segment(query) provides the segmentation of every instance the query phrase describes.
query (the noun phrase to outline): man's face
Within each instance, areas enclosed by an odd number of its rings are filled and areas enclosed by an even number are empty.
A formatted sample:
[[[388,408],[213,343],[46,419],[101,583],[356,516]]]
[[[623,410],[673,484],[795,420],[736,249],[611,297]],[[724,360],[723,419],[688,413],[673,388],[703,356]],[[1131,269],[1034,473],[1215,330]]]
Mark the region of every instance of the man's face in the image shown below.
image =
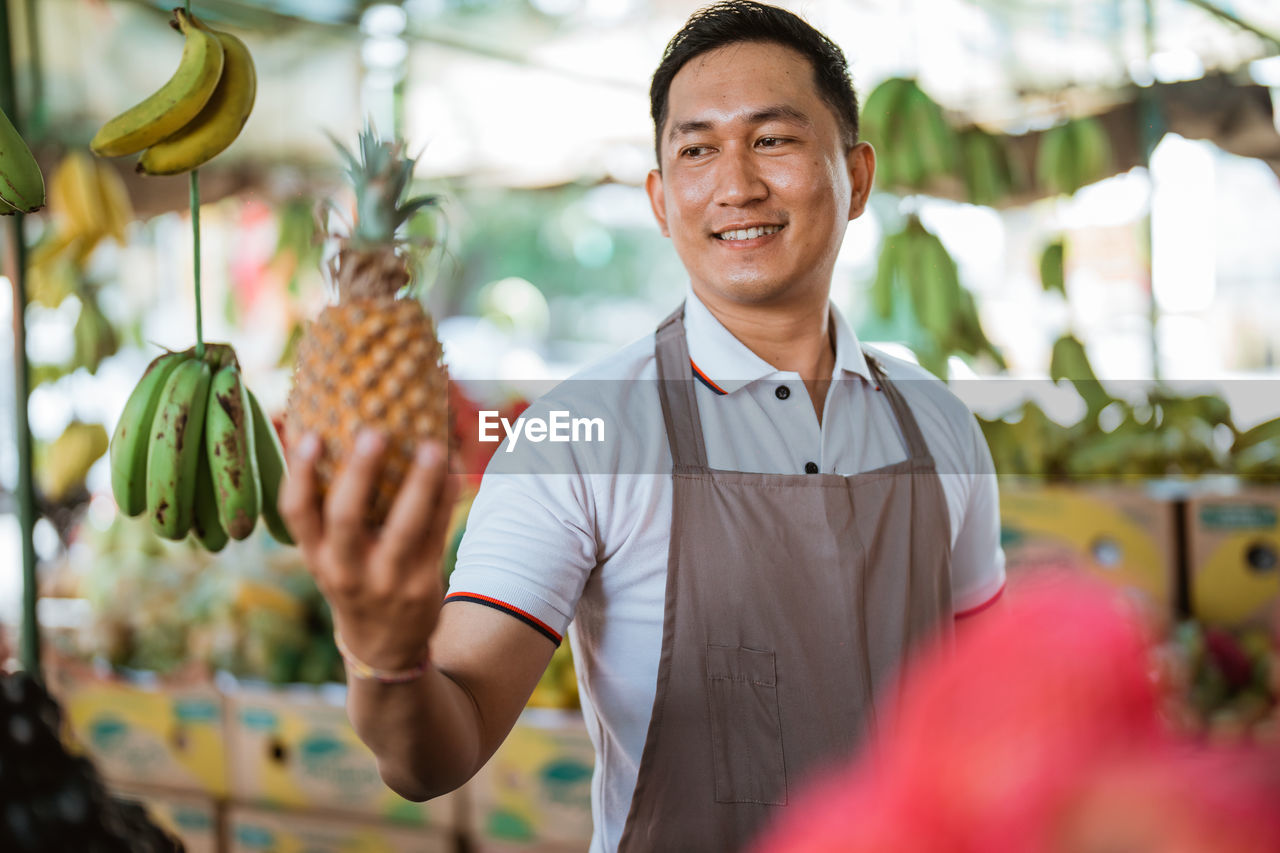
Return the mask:
[[[862,214],[875,158],[865,143],[846,152],[835,114],[818,94],[809,62],[798,52],[778,44],[748,42],[725,46],[692,59],[673,77],[668,98],[668,115],[660,143],[662,169],[649,173],[646,188],[663,234],[670,237],[700,297],[746,304],[767,304],[828,291],[834,263],[849,220]]]

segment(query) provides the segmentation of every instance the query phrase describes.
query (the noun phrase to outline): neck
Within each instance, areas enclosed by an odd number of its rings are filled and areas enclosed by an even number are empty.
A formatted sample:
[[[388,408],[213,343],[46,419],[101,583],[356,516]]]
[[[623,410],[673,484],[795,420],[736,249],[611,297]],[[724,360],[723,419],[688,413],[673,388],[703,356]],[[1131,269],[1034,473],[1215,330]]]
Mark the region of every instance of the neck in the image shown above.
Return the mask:
[[[797,372],[806,383],[829,379],[834,368],[835,358],[834,330],[831,326],[826,293],[821,298],[790,305],[768,305],[746,304],[724,300],[699,292],[698,296],[717,320],[746,347],[777,370]]]

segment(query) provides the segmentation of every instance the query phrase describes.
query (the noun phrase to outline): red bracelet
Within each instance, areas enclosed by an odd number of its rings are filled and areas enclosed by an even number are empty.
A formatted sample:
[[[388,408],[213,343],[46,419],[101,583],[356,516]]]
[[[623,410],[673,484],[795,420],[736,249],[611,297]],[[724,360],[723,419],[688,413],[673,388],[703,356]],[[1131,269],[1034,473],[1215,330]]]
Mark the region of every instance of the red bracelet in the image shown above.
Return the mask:
[[[413,667],[402,670],[382,670],[371,666],[356,658],[347,647],[339,631],[335,629],[334,634],[335,643],[339,652],[351,673],[356,679],[371,680],[386,684],[400,684],[417,680],[426,672],[430,664],[430,655],[426,655],[420,663]]]

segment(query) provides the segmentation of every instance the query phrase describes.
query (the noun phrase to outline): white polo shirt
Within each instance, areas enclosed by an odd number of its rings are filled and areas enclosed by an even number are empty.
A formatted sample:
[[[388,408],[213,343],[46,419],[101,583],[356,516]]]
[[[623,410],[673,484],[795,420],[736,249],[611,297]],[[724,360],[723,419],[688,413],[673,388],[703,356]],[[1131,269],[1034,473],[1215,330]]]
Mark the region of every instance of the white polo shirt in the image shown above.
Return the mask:
[[[653,333],[569,379],[535,402],[523,415],[548,417],[553,410],[601,419],[608,441],[554,443],[517,440],[510,454],[505,441],[493,456],[471,510],[447,599],[472,601],[503,609],[558,642],[567,628],[576,666],[584,716],[597,756],[592,791],[594,830],[591,853],[616,850],[630,805],[655,693],[661,642],[673,494],[670,456],[658,395]],[[818,472],[851,475],[905,460],[906,450],[887,398],[876,386],[854,332],[832,305],[837,355],[821,426],[798,372],[775,370],[736,339],[689,290],[684,320],[709,464],[713,468],[768,473]],[[981,608],[1001,592],[1006,574],[1000,545],[997,482],[988,449],[973,414],[942,383],[917,365],[876,352],[876,358],[909,403],[936,463],[947,505],[950,534],[953,607],[957,615]]]

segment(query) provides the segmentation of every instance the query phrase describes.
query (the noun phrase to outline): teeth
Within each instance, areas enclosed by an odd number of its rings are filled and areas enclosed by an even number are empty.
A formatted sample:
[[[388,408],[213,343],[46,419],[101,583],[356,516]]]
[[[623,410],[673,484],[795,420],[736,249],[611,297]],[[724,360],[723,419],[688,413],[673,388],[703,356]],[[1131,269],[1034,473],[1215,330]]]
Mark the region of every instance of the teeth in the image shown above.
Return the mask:
[[[744,229],[730,230],[716,235],[719,239],[729,241],[749,240],[763,235],[775,233],[780,230],[782,226],[774,225],[769,226],[755,227]]]

